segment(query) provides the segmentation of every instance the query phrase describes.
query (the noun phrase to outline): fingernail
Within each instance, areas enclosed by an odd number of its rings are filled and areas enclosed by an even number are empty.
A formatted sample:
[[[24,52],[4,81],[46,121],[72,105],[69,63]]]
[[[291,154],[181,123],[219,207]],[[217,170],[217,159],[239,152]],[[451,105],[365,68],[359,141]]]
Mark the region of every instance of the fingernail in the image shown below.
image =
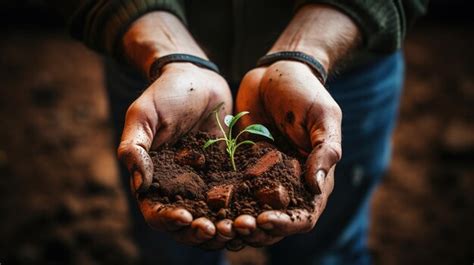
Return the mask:
[[[321,169],[317,171],[316,176],[316,180],[318,184],[320,191],[322,191],[323,190],[326,174],[324,170]]]
[[[260,227],[266,230],[271,230],[275,227],[274,226],[272,223],[268,222],[268,223],[261,224]]]
[[[134,171],[133,176],[133,184],[135,191],[139,193],[142,192],[141,190],[142,182],[143,184],[143,179],[141,173],[138,171]]]

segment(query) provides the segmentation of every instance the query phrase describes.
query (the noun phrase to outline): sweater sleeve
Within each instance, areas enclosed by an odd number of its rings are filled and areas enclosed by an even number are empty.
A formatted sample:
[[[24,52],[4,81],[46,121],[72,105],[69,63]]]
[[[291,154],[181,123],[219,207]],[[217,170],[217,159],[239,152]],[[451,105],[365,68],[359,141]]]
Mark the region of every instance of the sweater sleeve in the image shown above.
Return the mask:
[[[339,0],[298,0],[296,3],[296,9],[305,4],[314,3],[328,4],[337,8],[349,16],[358,25],[363,37],[362,49],[376,53],[385,53],[392,52],[400,48],[405,37],[407,29],[416,19],[426,13],[428,0]]]
[[[119,42],[132,22],[148,12],[160,10],[167,11],[173,14],[185,23],[184,5],[182,0],[74,0],[70,1],[50,0],[51,4],[66,18],[71,35],[84,43],[89,47],[99,52],[120,57],[119,50]]]

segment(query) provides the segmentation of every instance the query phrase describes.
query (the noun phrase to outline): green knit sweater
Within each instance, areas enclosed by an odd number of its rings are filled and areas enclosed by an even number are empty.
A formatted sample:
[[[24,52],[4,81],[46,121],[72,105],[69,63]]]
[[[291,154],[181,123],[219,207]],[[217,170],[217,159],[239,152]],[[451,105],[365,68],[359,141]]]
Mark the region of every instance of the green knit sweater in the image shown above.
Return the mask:
[[[109,0],[75,0],[71,1],[54,1],[56,5],[68,19],[71,34],[93,49],[120,58],[119,41],[130,24],[137,18],[150,11],[163,10],[171,12],[184,22],[194,37],[211,59],[219,65],[225,76],[233,80],[237,80],[255,65],[257,58],[265,54],[289,22],[294,12],[298,7],[307,3],[324,3],[334,6],[352,18],[358,25],[363,35],[363,47],[355,56],[359,58],[352,64],[360,64],[379,54],[392,52],[400,48],[407,29],[415,19],[425,13],[428,0],[266,0]]]

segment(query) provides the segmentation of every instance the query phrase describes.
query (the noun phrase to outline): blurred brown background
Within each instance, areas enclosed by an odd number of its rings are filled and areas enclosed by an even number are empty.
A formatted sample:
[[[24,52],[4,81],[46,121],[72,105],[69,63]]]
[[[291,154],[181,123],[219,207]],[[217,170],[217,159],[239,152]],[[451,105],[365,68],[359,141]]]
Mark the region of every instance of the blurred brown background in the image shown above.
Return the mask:
[[[0,1],[0,127],[0,264],[133,264],[138,254],[130,239],[125,198],[129,193],[120,188],[107,103],[105,96],[103,71],[100,57],[68,37],[60,20],[38,1]],[[412,29],[405,45],[407,76],[399,122],[394,137],[394,156],[390,170],[374,198],[370,244],[378,264],[473,264],[474,257],[474,27],[467,1],[432,1],[430,14]],[[247,249],[242,252],[229,254],[232,264],[266,264],[263,250]]]

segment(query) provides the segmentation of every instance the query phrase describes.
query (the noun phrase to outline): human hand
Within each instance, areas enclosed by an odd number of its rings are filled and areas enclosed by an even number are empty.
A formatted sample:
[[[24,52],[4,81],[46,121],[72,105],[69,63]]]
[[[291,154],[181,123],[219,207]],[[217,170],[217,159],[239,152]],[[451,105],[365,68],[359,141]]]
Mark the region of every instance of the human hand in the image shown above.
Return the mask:
[[[288,212],[274,211],[263,212],[256,218],[249,216],[240,216],[234,222],[235,229],[243,238],[245,243],[254,246],[270,245],[292,234],[311,231],[325,207],[328,197],[333,190],[335,165],[341,159],[341,124],[342,116],[341,109],[308,66],[300,62],[288,61],[279,61],[267,67],[260,67],[248,72],[241,83],[236,102],[237,113],[244,110],[250,111],[252,115],[243,116],[241,124],[242,128],[248,124],[259,123],[275,128],[284,136],[304,155],[308,155],[305,170],[305,179],[308,186],[314,193],[314,208],[312,212],[297,209],[289,213],[295,217],[293,222]],[[307,4],[300,7],[269,52],[269,54],[281,51],[296,51],[305,53],[318,60],[328,73],[335,65],[360,44],[361,34],[357,26],[351,18],[334,6],[322,4]]]
[[[257,218],[247,215],[239,216],[234,223],[235,230],[243,237],[245,243],[254,246],[270,245],[291,234],[307,232],[311,230],[324,209],[329,195],[332,191],[334,182],[334,167],[341,157],[341,124],[342,116],[341,109],[308,66],[300,62],[286,61],[279,61],[267,67],[260,67],[249,72],[242,80],[236,102],[237,112],[247,110],[253,114],[242,117],[240,126],[244,127],[256,123],[261,123],[277,129],[284,136],[304,155],[308,156],[306,164],[305,177],[306,183],[315,195],[313,211],[293,210],[292,215],[297,216],[292,222],[289,214],[281,211],[267,211],[260,214]]]
[[[190,245],[204,244],[207,248],[222,248],[226,242],[233,237],[232,220],[223,220],[215,224],[205,218],[194,218],[188,210],[175,208],[149,200],[139,195],[147,190],[152,181],[153,165],[148,152],[165,143],[173,143],[184,134],[193,130],[200,130],[214,133],[218,130],[212,118],[208,120],[210,111],[223,102],[221,115],[230,114],[232,110],[232,100],[229,88],[225,80],[218,74],[190,63],[174,63],[166,64],[160,71],[160,75],[128,109],[121,141],[118,151],[119,158],[127,167],[130,172],[132,193],[137,197],[138,203],[146,222],[155,229],[168,232],[178,241]],[[125,59],[146,75],[150,74],[149,69],[156,59],[172,53],[184,53],[208,59],[178,18],[166,11],[154,11],[146,14],[135,21],[123,36],[122,49]]]
[[[208,116],[218,104],[224,102],[222,115],[230,114],[232,110],[232,98],[226,81],[218,74],[209,70],[201,68],[189,63],[171,63],[163,67],[160,77],[148,87],[138,99],[130,105],[126,115],[125,125],[120,145],[118,149],[118,155],[127,167],[132,175],[131,184],[133,193],[137,195],[147,190],[152,181],[153,165],[148,152],[166,143],[173,143],[184,134],[193,130],[199,130],[217,134],[217,130],[213,117]],[[166,207],[162,204],[137,197],[140,208],[147,223],[155,229],[169,232],[180,242],[193,245],[200,244],[214,237],[217,229],[221,228],[220,235],[229,236],[231,232],[228,221],[219,223],[215,225],[209,220],[204,218],[193,219],[192,215],[184,209],[177,209]],[[225,239],[218,237],[214,240],[224,241]]]

